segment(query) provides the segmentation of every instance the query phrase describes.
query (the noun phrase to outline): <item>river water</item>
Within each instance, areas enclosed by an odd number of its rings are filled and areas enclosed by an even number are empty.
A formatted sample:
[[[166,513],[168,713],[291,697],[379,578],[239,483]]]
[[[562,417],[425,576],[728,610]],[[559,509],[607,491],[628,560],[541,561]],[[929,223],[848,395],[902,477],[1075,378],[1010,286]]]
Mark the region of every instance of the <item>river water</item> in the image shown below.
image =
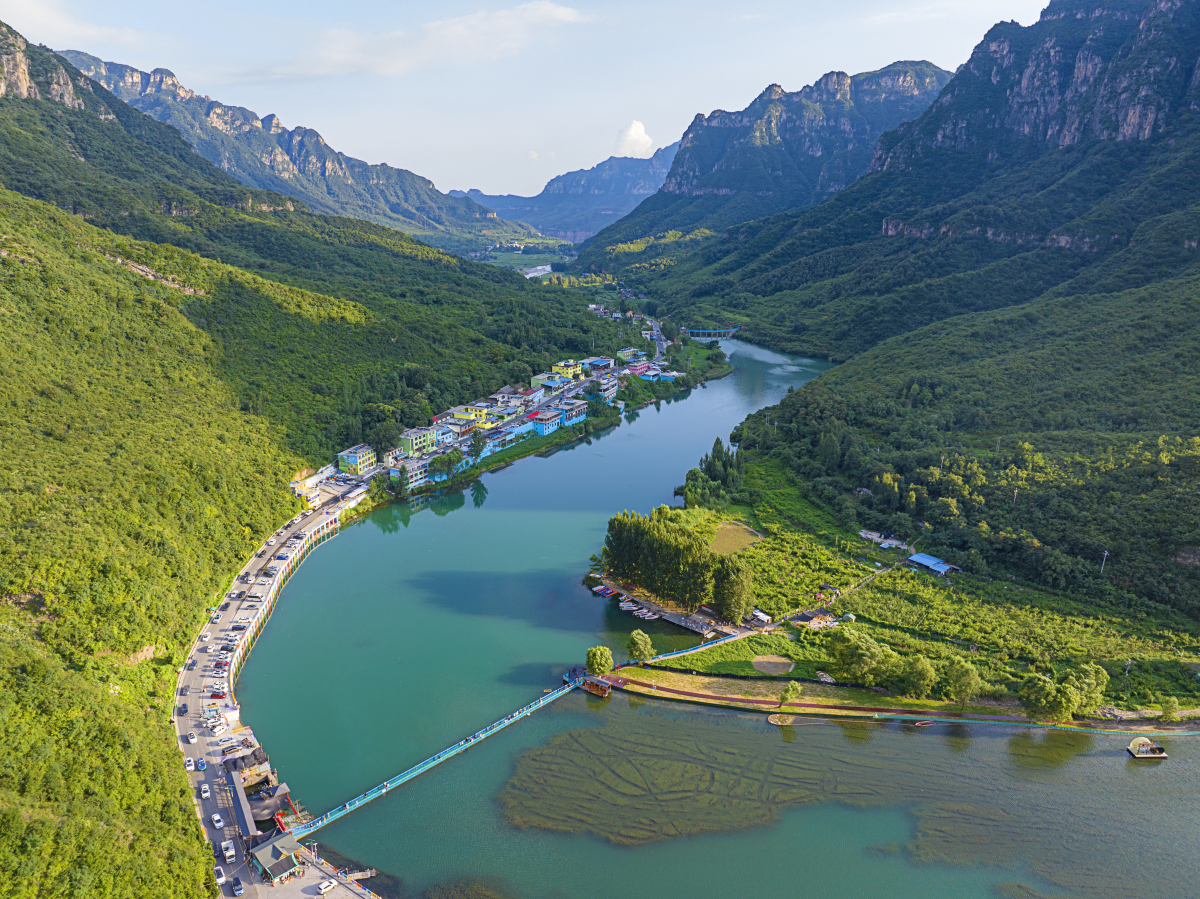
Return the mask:
[[[1152,885],[1159,896],[1200,895],[1195,796],[1197,749],[1184,737],[1170,742],[1167,763],[1138,763],[1122,758],[1123,739],[992,726],[810,725],[776,729],[759,715],[614,696],[604,701],[576,692],[315,835],[318,842],[402,878],[408,895],[468,877],[522,897],[698,897],[755,894],[850,897],[1116,895]],[[669,624],[638,622],[579,584],[612,513],[669,503],[687,469],[746,416],[829,367],[726,340],[736,373],[677,399],[630,414],[622,426],[545,458],[530,458],[417,509],[395,506],[373,514],[312,555],[292,579],[239,680],[241,708],[295,797],[317,814],[341,803],[536,698],[599,641],[621,658],[627,633],[639,624],[661,652],[697,642]]]

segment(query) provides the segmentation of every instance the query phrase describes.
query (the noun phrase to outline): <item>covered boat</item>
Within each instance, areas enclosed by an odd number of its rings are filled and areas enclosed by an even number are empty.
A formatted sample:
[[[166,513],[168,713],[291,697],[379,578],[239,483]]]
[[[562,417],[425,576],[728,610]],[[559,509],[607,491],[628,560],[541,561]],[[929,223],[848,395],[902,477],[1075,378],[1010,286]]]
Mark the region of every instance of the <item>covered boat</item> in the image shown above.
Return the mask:
[[[1168,757],[1161,745],[1145,736],[1139,736],[1132,740],[1127,749],[1130,755],[1136,759],[1164,759]]]

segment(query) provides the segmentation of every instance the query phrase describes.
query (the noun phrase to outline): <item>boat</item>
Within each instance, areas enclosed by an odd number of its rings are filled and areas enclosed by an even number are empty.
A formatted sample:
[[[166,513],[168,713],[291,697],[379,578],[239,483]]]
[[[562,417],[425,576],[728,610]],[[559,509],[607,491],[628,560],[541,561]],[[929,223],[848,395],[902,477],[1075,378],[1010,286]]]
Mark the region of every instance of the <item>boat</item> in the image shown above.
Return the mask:
[[[1145,736],[1139,736],[1132,740],[1126,749],[1134,759],[1164,759],[1168,757],[1163,747],[1159,744]]]
[[[644,620],[655,620],[660,618],[661,616],[655,613],[649,613],[642,616]]]
[[[932,720],[923,720],[914,722],[914,726],[919,727],[926,727],[934,725],[936,722]]]

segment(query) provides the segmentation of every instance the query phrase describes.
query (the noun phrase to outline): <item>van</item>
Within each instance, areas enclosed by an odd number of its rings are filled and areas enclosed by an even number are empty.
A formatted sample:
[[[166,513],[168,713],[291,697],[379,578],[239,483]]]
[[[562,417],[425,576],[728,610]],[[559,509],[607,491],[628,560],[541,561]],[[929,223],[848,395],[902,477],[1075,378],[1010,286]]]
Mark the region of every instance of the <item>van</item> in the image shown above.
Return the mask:
[[[237,858],[234,842],[231,840],[227,840],[220,845],[226,862],[232,864]]]

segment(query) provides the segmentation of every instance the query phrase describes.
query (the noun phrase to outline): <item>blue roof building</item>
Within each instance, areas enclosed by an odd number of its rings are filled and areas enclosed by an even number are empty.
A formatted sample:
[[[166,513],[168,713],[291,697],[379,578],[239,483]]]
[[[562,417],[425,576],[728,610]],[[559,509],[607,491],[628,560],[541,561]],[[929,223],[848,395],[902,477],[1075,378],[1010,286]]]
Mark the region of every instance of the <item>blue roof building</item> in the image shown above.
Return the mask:
[[[940,575],[944,575],[951,571],[959,572],[962,570],[958,567],[925,553],[916,553],[908,558],[908,561],[919,567],[924,568]]]

